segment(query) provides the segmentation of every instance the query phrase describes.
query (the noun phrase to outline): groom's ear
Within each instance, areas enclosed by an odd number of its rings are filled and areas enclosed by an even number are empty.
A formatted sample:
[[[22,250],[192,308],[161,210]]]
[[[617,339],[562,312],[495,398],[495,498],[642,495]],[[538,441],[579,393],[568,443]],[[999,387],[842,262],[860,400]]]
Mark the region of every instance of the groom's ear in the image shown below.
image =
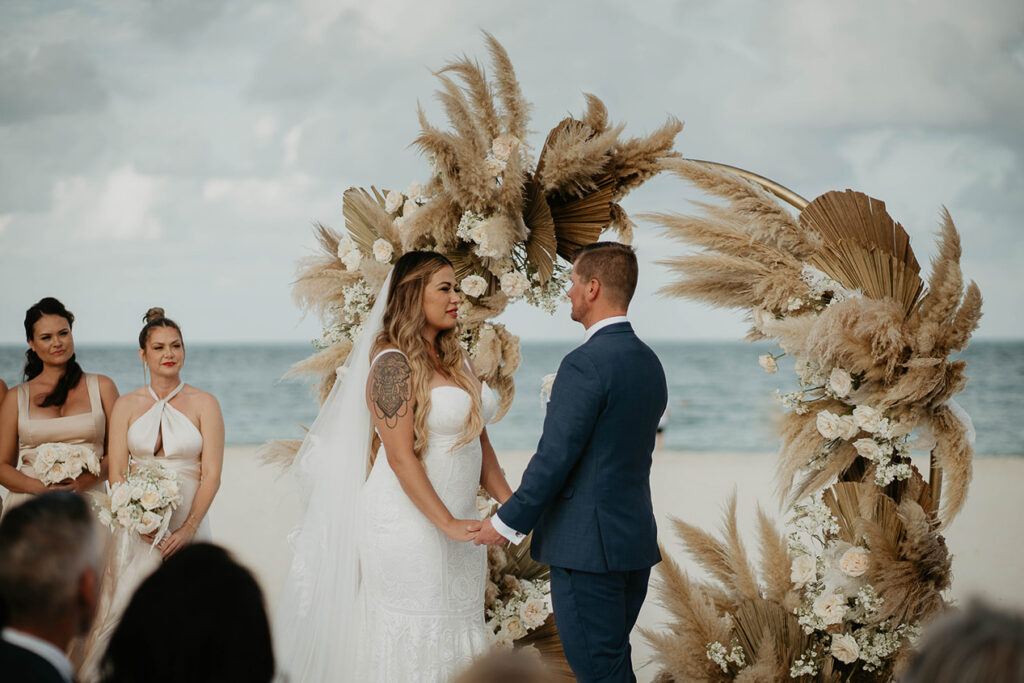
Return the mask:
[[[601,291],[601,282],[596,278],[591,278],[588,283],[586,293],[587,300],[592,302],[597,299]]]

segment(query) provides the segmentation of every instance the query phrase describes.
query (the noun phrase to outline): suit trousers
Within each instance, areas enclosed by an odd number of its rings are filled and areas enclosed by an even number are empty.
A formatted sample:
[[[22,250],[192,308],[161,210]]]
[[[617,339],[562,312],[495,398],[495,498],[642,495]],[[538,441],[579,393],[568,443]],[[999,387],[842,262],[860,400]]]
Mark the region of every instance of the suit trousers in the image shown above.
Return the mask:
[[[631,662],[631,649],[629,637],[647,593],[650,569],[594,573],[551,566],[551,595],[555,620],[568,662],[578,680],[584,683],[632,683],[636,681]]]

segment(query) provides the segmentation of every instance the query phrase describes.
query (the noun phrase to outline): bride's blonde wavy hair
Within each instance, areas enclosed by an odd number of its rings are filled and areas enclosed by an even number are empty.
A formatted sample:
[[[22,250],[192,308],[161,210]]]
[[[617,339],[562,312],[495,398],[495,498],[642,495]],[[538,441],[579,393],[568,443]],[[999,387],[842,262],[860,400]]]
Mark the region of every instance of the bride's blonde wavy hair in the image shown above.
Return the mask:
[[[384,349],[397,348],[406,355],[412,374],[413,393],[416,403],[414,414],[414,452],[421,460],[429,435],[427,420],[431,405],[431,380],[435,369],[451,377],[455,384],[466,391],[471,399],[471,407],[464,425],[464,434],[456,444],[456,448],[468,443],[478,436],[483,427],[480,390],[475,379],[470,376],[464,359],[465,355],[459,340],[460,327],[439,331],[435,342],[438,360],[436,366],[430,356],[421,332],[427,323],[423,308],[423,294],[433,274],[445,267],[452,267],[451,263],[443,254],[427,251],[412,251],[403,255],[395,264],[382,323],[383,328],[374,343],[371,358]]]

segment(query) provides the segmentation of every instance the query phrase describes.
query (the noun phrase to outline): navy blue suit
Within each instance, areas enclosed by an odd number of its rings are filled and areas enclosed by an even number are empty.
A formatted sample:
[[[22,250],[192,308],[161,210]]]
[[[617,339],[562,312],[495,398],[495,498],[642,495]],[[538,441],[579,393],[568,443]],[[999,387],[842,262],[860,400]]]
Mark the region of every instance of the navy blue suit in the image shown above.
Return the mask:
[[[538,448],[524,473],[520,487],[497,514],[507,526],[524,533],[533,530],[532,557],[552,566],[552,595],[555,617],[568,660],[579,681],[633,681],[628,637],[644,599],[651,567],[660,561],[650,487],[650,471],[657,426],[667,404],[667,390],[663,367],[654,352],[637,338],[628,322],[607,325],[563,359],[555,380]]]

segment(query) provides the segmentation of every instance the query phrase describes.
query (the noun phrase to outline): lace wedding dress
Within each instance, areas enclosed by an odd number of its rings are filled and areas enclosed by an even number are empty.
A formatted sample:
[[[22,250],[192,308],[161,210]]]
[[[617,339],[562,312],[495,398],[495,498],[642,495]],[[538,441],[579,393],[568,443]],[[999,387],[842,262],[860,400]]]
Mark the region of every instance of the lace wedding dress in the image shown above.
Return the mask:
[[[404,492],[382,449],[368,469],[373,426],[366,403],[366,388],[372,360],[370,349],[379,332],[392,275],[383,284],[364,327],[290,467],[305,505],[300,524],[288,538],[294,554],[274,614],[274,643],[281,676],[290,683],[359,681],[446,681],[488,647],[483,615],[486,578],[486,548],[452,541],[427,520]],[[471,404],[470,396],[455,386],[438,386],[431,391],[428,443],[422,458],[425,471],[439,496],[455,518],[478,519],[476,496],[483,464],[479,438],[457,448]],[[497,413],[497,401],[485,384],[481,394],[484,423],[490,422]]]
[[[381,447],[360,496],[362,531],[359,541],[362,581],[361,594],[362,624],[357,679],[363,681],[448,681],[488,647],[483,611],[486,576],[486,547],[452,541],[424,516],[404,492]],[[457,448],[471,403],[466,391],[454,386],[438,386],[431,390],[431,405],[427,421],[429,436],[422,462],[432,485],[452,515],[459,519],[479,519],[476,501],[483,461],[479,438]],[[482,390],[482,418],[488,423],[498,411],[493,392],[485,384]]]

